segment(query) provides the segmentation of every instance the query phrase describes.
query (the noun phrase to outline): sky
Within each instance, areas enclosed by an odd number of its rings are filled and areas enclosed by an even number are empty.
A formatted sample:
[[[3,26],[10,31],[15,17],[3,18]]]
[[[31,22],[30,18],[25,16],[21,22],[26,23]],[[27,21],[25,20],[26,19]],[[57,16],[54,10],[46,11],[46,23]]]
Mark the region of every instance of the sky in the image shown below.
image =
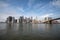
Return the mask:
[[[0,0],[0,21],[5,21],[8,16],[12,16],[16,18],[17,19],[21,16],[27,17],[31,17],[32,16],[34,18],[36,18],[37,15],[38,20],[42,20],[46,17],[59,18],[60,16],[60,0]]]

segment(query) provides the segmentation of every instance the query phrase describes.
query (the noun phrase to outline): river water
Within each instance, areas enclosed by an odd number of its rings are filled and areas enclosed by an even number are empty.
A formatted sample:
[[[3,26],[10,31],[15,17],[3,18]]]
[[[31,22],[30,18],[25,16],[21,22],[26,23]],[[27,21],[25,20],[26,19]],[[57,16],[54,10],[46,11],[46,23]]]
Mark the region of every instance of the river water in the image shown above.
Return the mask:
[[[13,24],[1,23],[0,24],[0,40],[60,40],[60,24],[30,24],[32,23],[24,24],[16,24],[18,23]]]

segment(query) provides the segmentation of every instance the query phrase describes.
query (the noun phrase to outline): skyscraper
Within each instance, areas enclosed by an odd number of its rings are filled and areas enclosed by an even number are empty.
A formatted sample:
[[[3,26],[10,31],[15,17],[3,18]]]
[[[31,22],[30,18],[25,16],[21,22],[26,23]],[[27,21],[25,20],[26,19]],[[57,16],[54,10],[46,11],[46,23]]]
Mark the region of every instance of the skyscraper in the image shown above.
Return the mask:
[[[23,23],[24,19],[24,17],[22,16],[20,16],[19,21],[19,23]]]
[[[6,21],[8,23],[14,23],[15,18],[11,16],[9,16]]]

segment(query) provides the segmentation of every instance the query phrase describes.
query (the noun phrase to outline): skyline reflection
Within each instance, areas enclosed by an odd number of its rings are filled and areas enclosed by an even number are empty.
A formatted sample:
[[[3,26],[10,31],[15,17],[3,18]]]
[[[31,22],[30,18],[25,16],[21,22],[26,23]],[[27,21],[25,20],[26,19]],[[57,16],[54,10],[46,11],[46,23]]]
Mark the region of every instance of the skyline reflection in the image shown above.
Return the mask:
[[[41,36],[41,37],[51,37],[51,38],[54,38],[54,37],[60,37],[59,33],[60,33],[60,29],[59,29],[60,28],[60,25],[59,24],[31,24],[31,23],[28,23],[28,24],[23,24],[23,23],[17,24],[16,22],[15,24],[4,24],[4,25],[2,24],[2,26],[0,25],[0,31],[1,33],[0,33],[0,36],[2,36],[2,39],[4,37],[4,38],[7,38],[10,39],[14,37],[19,37],[19,36],[22,37],[26,35],[26,36],[33,36],[33,37],[38,37]],[[58,27],[57,25],[59,25]],[[3,28],[1,29],[1,27]],[[56,27],[57,26],[57,27]],[[4,28],[3,27],[4,27]]]

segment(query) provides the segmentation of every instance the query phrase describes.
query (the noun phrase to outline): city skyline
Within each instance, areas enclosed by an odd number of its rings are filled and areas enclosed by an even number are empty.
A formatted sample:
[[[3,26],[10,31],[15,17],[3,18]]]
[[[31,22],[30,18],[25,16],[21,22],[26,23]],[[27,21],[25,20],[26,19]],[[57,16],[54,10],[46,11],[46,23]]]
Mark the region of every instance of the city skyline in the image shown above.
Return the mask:
[[[41,20],[42,19],[44,19],[46,17],[50,17],[55,18],[60,17],[60,0],[0,0],[0,21],[5,21],[8,16],[12,16],[16,18],[17,20],[20,16],[31,17],[31,15],[34,19],[37,15],[37,18]]]

